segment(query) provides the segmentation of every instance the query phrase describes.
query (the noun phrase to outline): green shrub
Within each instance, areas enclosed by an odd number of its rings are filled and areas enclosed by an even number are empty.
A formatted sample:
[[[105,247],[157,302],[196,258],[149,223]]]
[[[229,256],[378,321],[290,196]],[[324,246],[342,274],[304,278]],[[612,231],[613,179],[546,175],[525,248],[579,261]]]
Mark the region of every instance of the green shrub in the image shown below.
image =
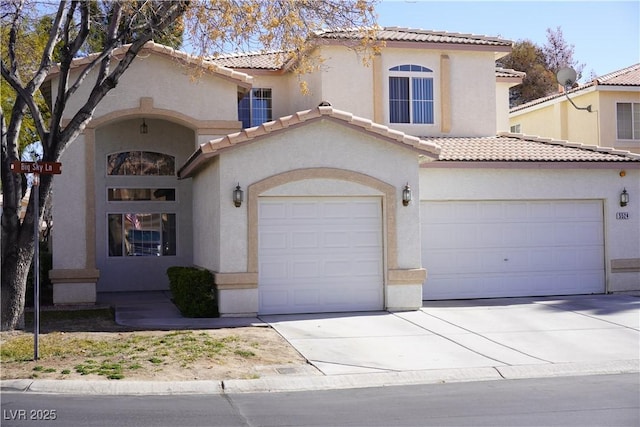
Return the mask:
[[[167,271],[174,303],[185,317],[218,317],[218,313],[217,302],[215,298],[214,282],[212,273],[208,271],[191,267],[170,267]]]

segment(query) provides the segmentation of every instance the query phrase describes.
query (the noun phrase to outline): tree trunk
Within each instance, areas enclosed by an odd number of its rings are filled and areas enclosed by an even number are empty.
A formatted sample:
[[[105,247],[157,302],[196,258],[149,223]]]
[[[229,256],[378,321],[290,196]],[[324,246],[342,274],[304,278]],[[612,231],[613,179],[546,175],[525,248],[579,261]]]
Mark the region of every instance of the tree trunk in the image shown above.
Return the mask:
[[[51,175],[42,175],[40,181],[39,194],[32,193],[29,201],[29,205],[23,222],[17,226],[17,232],[5,234],[7,241],[2,242],[5,250],[2,261],[1,294],[1,330],[11,330],[24,327],[24,311],[27,279],[34,255],[34,226],[36,218],[40,219],[45,202],[49,196],[52,183]],[[34,213],[34,203],[33,197],[39,197],[39,212]],[[6,217],[7,213],[3,212],[2,223],[14,219]]]
[[[33,243],[29,248],[25,248],[15,251],[3,261],[2,270],[1,292],[2,296],[1,309],[1,331],[24,328],[24,312],[26,288],[27,279],[33,255]]]

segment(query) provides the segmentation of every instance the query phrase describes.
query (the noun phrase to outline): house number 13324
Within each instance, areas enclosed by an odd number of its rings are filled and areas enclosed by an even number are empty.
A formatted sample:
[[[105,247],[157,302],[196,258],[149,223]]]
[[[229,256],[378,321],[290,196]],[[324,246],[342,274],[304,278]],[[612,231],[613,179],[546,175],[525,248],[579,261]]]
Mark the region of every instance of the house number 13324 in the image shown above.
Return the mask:
[[[616,219],[621,220],[628,220],[629,218],[629,213],[627,212],[617,212],[616,215]]]

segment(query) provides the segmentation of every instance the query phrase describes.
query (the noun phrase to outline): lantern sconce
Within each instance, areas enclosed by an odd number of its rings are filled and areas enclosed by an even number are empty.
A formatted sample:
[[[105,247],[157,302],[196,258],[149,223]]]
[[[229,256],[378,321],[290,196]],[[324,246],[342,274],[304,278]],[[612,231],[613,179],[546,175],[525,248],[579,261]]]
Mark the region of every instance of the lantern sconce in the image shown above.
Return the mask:
[[[235,207],[239,208],[242,204],[243,200],[243,192],[239,184],[239,182],[235,189],[233,192],[233,200]]]
[[[627,206],[627,205],[629,202],[629,195],[626,189],[627,188],[624,188],[620,195],[620,206],[623,207]]]
[[[148,134],[148,126],[146,123],[144,117],[140,126],[140,134]]]
[[[412,194],[411,189],[408,183],[407,183],[404,188],[402,192],[402,200],[403,206],[408,206],[410,203],[412,199]]]

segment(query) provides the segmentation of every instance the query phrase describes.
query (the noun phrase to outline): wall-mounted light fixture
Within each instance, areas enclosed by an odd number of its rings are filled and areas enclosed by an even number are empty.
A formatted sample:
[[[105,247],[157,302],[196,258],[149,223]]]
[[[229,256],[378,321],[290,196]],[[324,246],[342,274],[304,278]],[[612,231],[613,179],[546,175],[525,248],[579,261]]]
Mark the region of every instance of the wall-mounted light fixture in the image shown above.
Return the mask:
[[[627,205],[629,202],[629,195],[626,189],[627,188],[624,188],[620,195],[620,206],[623,207],[627,206]]]
[[[148,132],[148,127],[146,123],[144,117],[140,126],[140,134],[147,134]]]
[[[243,201],[243,192],[239,184],[238,182],[238,184],[233,192],[233,200],[235,207],[240,207]]]
[[[408,206],[410,203],[412,199],[412,194],[411,189],[408,183],[407,183],[404,188],[402,194],[402,198],[403,206]]]

